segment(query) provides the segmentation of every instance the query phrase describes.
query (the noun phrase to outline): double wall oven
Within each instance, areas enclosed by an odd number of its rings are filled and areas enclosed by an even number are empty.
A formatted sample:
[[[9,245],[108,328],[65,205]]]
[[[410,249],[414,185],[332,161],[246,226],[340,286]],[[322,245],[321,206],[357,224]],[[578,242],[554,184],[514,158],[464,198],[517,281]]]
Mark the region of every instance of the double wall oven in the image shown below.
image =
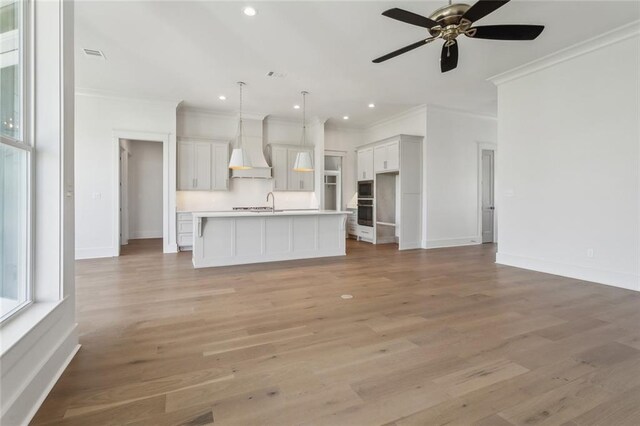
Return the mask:
[[[357,219],[358,225],[373,227],[374,197],[374,181],[360,181],[358,184],[358,217]]]

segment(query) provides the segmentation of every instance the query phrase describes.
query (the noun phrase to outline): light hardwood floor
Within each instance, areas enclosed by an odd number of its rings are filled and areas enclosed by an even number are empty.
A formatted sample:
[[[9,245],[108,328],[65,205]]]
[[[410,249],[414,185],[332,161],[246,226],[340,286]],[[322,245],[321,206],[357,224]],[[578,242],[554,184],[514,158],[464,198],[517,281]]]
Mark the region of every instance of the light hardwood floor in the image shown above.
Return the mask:
[[[347,257],[200,270],[191,268],[189,253],[162,255],[159,240],[133,241],[120,258],[77,262],[77,309],[82,347],[35,417],[33,424],[101,425],[106,424],[163,425],[449,425],[640,425],[640,293],[493,264],[496,250],[492,245],[399,252],[392,246],[376,246],[350,241]],[[353,294],[353,300],[340,299],[341,294]]]

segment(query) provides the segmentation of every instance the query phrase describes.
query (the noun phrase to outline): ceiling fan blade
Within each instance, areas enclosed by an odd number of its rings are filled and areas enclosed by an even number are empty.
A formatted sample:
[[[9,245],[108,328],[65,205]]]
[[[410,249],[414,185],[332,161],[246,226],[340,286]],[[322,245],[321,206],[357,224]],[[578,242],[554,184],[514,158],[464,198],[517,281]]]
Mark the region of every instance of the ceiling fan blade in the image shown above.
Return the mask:
[[[492,25],[488,26],[482,26],[474,27],[467,31],[466,35],[472,38],[499,40],[533,40],[537,38],[544,29],[544,26],[538,25]]]
[[[439,23],[426,17],[401,9],[397,8],[392,8],[382,13],[382,15],[397,20],[407,23],[425,28],[431,28],[439,25]]]
[[[489,14],[508,3],[509,0],[479,0],[465,12],[461,19],[465,20],[465,19],[473,23]]]
[[[373,60],[372,63],[379,63],[395,57],[404,53],[408,52],[421,46],[427,44],[436,38],[429,38],[404,47],[380,57]]]
[[[455,39],[450,42],[452,43],[446,42],[443,46],[440,63],[441,67],[441,72],[447,72],[452,70],[457,67],[458,59],[458,45]]]

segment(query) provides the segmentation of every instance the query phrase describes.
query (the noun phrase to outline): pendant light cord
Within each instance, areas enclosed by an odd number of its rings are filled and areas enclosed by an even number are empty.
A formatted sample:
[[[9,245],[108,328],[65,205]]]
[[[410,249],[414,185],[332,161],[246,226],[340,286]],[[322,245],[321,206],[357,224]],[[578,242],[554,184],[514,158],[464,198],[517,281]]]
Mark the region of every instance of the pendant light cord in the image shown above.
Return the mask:
[[[302,92],[303,98],[303,121],[302,126],[303,130],[302,139],[302,146],[306,146],[306,95],[309,93],[305,91]]]
[[[243,120],[242,116],[243,106],[243,86],[246,84],[243,82],[238,82],[239,88],[240,86],[239,95],[239,108],[240,106],[239,115],[239,131],[238,148],[242,148],[243,136]]]

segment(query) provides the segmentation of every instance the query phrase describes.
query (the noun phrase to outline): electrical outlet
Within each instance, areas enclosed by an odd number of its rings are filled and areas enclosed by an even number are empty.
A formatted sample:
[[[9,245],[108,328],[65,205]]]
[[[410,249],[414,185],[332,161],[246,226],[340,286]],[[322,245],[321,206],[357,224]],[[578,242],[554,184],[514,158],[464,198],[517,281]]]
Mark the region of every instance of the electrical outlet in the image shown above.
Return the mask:
[[[589,258],[593,258],[594,256],[594,249],[590,248],[588,249],[587,250],[587,257]]]

